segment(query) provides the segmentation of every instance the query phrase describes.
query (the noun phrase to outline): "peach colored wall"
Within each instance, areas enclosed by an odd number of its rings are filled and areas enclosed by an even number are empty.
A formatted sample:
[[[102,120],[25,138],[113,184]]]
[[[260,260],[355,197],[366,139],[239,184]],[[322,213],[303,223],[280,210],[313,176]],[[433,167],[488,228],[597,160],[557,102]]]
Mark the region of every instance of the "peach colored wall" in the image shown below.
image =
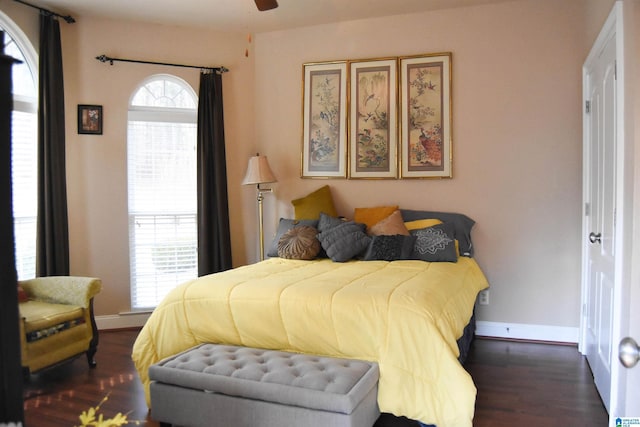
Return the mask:
[[[225,66],[232,70],[223,76],[223,88],[228,167],[230,188],[235,189],[242,176],[245,160],[250,154],[242,147],[243,141],[252,139],[251,110],[253,57],[244,57],[246,43],[245,36],[240,34],[223,34],[208,30],[173,27],[79,17],[77,25],[63,25],[63,37],[67,141],[67,167],[71,257],[71,266],[74,274],[102,277],[105,289],[96,301],[97,314],[112,314],[130,310],[129,286],[126,154],[127,110],[130,96],[145,77],[160,73],[173,74],[187,81],[197,94],[199,86],[199,70],[117,62],[112,66],[95,60],[96,55],[105,54],[115,57],[197,65]],[[76,104],[102,104],[104,109],[104,134],[100,136],[76,134]],[[231,211],[241,211],[242,196],[233,189],[230,193]],[[244,227],[240,216],[232,215],[231,226],[233,235],[241,235]],[[233,256],[240,259],[245,256],[241,238],[233,247]]]
[[[67,158],[72,274],[101,276],[106,287],[96,303],[97,315],[110,315],[129,310],[129,282],[126,189],[126,119],[128,96],[145,77],[157,73],[170,73],[187,80],[197,92],[197,70],[117,63],[113,67],[93,59],[102,53],[118,57],[228,66],[232,71],[223,77],[233,254],[235,266],[258,259],[255,194],[253,188],[240,186],[248,157],[258,151],[268,156],[279,181],[265,201],[267,245],[278,218],[292,216],[291,200],[329,182],[341,215],[351,215],[353,207],[395,203],[407,208],[422,208],[464,212],[478,222],[473,232],[478,261],[491,281],[491,306],[480,308],[480,320],[578,327],[579,321],[580,279],[581,145],[581,65],[609,10],[598,0],[523,0],[508,3],[342,23],[255,35],[250,58],[244,58],[245,34],[221,34],[211,30],[172,27],[80,17],[75,25],[62,24],[67,116]],[[299,178],[301,133],[301,67],[304,62],[406,55],[446,51],[453,52],[453,179],[438,181],[394,181],[304,180]],[[80,102],[104,105],[104,136],[77,135],[75,109]],[[0,0],[2,10],[31,26],[36,21],[7,0]]]
[[[580,308],[580,241],[582,174],[581,67],[596,31],[589,31],[587,11],[582,0],[527,0],[358,21],[261,34],[256,37],[256,145],[268,158],[279,179],[274,197],[266,197],[267,233],[273,232],[278,217],[290,217],[293,213],[290,201],[327,183],[331,186],[340,215],[351,216],[354,207],[396,204],[408,208],[464,212],[478,222],[473,231],[477,259],[491,283],[491,305],[479,307],[479,319],[488,321],[578,327]],[[448,51],[453,54],[453,180],[396,180],[374,181],[350,180],[309,180],[300,178],[302,64],[306,62],[396,56]]]
[[[12,0],[0,0],[0,10],[10,18],[30,40],[36,52],[38,52],[39,18],[37,13],[33,13],[33,9],[17,3]]]
[[[253,72],[253,54],[246,58],[244,54],[247,44],[245,34],[226,34],[204,29],[183,28],[74,16],[78,22],[71,25],[61,22],[65,86],[68,210],[70,241],[71,274],[95,276],[103,279],[103,290],[96,302],[96,315],[111,315],[130,310],[129,284],[126,161],[126,143],[127,109],[130,96],[143,79],[153,74],[168,73],[184,79],[198,93],[200,71],[193,69],[121,63],[112,66],[98,62],[95,57],[102,53],[115,57],[211,66],[223,65],[232,70],[223,76],[227,162],[230,185],[231,228],[234,236],[242,236],[244,229],[242,214],[244,204],[253,207],[252,194],[237,191],[250,151],[244,147],[244,142],[253,140],[252,114]],[[76,104],[102,104],[104,111],[103,136],[77,134]],[[38,15],[34,10],[5,0],[1,0],[3,10],[26,31],[37,51],[38,39]],[[240,238],[231,247],[237,264],[246,262],[244,239]]]

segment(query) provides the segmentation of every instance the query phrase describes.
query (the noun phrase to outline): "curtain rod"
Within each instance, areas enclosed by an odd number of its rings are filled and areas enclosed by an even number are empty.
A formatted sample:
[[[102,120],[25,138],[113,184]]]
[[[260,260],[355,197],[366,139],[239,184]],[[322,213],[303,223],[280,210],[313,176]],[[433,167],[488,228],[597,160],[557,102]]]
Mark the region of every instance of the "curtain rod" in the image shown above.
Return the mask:
[[[76,22],[74,18],[72,16],[68,15],[64,16],[47,9],[31,4],[23,0],[14,0],[14,1],[25,5],[39,10],[48,14],[51,15],[59,17],[63,19],[68,23],[74,23]]]
[[[219,67],[200,66],[179,64],[159,62],[152,61],[136,60],[129,59],[115,58],[109,57],[103,54],[104,55],[97,56],[96,59],[103,63],[108,62],[112,65],[114,61],[148,64],[180,67],[191,68],[195,68],[215,71],[221,74],[229,71],[229,69],[223,66]]]

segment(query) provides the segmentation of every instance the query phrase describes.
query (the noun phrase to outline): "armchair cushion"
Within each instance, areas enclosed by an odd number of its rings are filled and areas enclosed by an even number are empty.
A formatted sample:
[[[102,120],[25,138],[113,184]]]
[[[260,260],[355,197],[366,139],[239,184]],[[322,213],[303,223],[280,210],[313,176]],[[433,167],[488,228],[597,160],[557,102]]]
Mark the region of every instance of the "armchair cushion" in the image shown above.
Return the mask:
[[[19,308],[21,317],[25,320],[25,333],[29,333],[42,330],[79,319],[83,319],[84,311],[82,307],[71,305],[48,303],[40,301],[30,301],[20,304]]]

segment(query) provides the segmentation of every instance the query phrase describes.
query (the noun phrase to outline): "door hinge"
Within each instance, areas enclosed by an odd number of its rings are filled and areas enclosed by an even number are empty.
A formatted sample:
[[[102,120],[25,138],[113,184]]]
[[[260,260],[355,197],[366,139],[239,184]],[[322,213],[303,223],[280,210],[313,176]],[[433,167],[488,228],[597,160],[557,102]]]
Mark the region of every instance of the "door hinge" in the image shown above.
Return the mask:
[[[585,111],[586,113],[590,113],[590,101],[588,100],[586,101],[585,102]]]

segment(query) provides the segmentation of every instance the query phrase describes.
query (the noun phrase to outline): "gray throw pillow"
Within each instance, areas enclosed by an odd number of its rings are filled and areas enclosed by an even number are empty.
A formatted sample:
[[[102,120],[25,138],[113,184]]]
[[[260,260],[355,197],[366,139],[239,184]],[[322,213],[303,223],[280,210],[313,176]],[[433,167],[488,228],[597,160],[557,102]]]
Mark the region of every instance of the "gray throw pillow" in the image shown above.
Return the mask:
[[[320,233],[327,231],[341,224],[347,222],[341,218],[331,216],[322,212],[321,212],[317,227]]]
[[[432,262],[457,262],[458,257],[456,249],[453,224],[449,223],[443,223],[434,226],[410,231],[411,235],[416,238],[412,258]]]
[[[365,232],[367,225],[350,221],[343,222],[340,224],[327,230],[321,232],[318,237],[324,250],[329,258],[336,262],[344,262],[357,256],[364,252],[369,245],[371,239]]]
[[[410,210],[402,209],[401,211],[403,219],[406,222],[422,219],[438,219],[445,223],[452,223],[454,227],[454,236],[459,242],[461,255],[469,257],[473,257],[474,250],[471,238],[471,230],[476,222],[464,214],[445,212]]]
[[[412,254],[416,240],[416,236],[396,235],[379,235],[373,237],[371,242],[364,257],[365,261],[378,260],[390,261],[399,260],[404,260],[411,259]]]

